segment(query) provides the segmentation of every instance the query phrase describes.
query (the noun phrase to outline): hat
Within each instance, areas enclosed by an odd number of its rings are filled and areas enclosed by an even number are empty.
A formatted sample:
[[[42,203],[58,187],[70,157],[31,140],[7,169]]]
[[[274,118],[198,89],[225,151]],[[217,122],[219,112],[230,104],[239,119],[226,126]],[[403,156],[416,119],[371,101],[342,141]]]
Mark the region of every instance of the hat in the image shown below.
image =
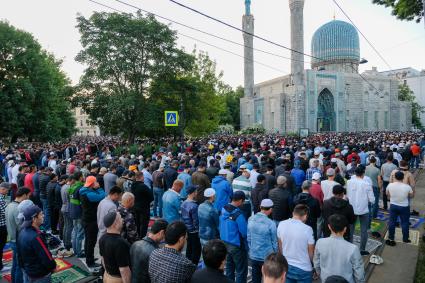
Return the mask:
[[[323,283],[348,283],[348,281],[343,277],[335,275],[333,275],[329,277],[328,276],[325,282]]]
[[[241,165],[239,168],[240,170],[247,169],[246,165]]]
[[[245,172],[243,173],[246,173],[251,174],[251,170],[247,169],[243,171]]]
[[[326,175],[329,176],[334,176],[335,174],[335,170],[333,168],[329,168],[328,170],[327,168]]]
[[[96,177],[92,176],[88,176],[86,179],[84,186],[85,187],[90,187],[97,181]]]
[[[224,169],[219,170],[219,173],[217,174],[222,175],[227,175],[228,171]]]
[[[321,174],[317,172],[315,172],[312,176],[312,180],[320,180],[321,178]]]
[[[24,217],[23,213],[25,209],[29,207],[34,205],[33,201],[29,200],[23,200],[23,201],[19,203],[18,208],[18,213],[19,211],[18,218],[22,221],[24,221]]]
[[[10,190],[11,188],[11,184],[7,182],[3,182],[0,184],[0,188],[4,188]]]
[[[115,221],[117,214],[118,213],[114,210],[113,210],[109,212],[103,217],[103,223],[106,228],[110,228],[108,227],[112,226]]]
[[[133,159],[135,159],[135,155],[133,154],[131,154],[130,158]]]
[[[207,188],[204,192],[204,197],[208,198],[214,196],[215,194],[215,190],[211,188]]]
[[[37,206],[33,204],[33,205],[26,207],[23,212],[24,220],[26,222],[31,222],[33,218],[39,214],[42,210]]]
[[[186,192],[188,195],[194,193],[198,188],[198,186],[192,185],[190,187],[189,185],[186,189]]]
[[[102,167],[99,172],[101,173],[105,173],[104,174],[108,171],[106,167]]]
[[[245,200],[246,196],[245,198],[245,195],[243,191],[235,191],[233,194],[232,200],[237,201],[241,200]]]
[[[263,199],[261,202],[260,207],[266,208],[270,208],[273,207],[273,201],[270,199]]]
[[[331,158],[331,163],[337,163],[337,158]]]
[[[314,155],[319,155],[320,154],[320,150],[315,150],[314,153]]]

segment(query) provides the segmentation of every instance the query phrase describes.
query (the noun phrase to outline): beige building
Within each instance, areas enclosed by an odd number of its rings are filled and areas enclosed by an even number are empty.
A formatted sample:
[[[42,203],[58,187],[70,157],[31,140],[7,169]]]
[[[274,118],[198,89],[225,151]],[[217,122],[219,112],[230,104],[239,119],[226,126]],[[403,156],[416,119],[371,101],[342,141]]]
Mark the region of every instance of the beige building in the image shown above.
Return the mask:
[[[86,113],[84,111],[81,107],[78,107],[74,109],[74,113],[76,121],[76,127],[77,131],[76,135],[79,136],[100,136],[100,131],[99,127],[90,124],[89,121],[89,115]]]

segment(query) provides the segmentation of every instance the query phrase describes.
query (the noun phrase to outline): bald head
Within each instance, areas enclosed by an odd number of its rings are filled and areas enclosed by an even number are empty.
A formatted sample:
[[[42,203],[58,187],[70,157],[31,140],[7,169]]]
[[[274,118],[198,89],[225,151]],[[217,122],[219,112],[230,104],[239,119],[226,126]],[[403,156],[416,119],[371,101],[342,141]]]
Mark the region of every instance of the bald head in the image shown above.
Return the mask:
[[[129,192],[125,192],[122,196],[121,202],[122,206],[128,209],[133,207],[134,206],[134,202],[135,196],[131,193]]]

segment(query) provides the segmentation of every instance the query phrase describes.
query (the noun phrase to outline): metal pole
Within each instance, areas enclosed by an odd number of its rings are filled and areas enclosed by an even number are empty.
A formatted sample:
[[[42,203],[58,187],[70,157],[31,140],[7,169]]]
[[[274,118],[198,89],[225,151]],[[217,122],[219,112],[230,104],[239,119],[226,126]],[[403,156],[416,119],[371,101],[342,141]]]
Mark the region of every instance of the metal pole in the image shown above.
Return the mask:
[[[184,123],[183,125],[184,121],[183,106],[183,99],[181,96],[180,101],[180,122],[181,138],[181,148],[180,150],[182,154],[184,150]]]

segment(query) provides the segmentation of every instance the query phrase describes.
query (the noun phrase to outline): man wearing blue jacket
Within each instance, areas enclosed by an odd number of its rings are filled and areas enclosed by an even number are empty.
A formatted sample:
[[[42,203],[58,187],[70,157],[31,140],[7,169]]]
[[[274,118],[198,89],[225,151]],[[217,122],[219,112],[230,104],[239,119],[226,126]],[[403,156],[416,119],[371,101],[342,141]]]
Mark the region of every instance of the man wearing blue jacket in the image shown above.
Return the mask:
[[[84,186],[79,192],[81,202],[82,210],[82,221],[85,234],[85,247],[86,263],[89,268],[95,268],[101,266],[95,262],[94,254],[94,250],[97,240],[98,229],[97,220],[97,208],[100,201],[104,199],[106,195],[104,189],[99,187],[99,184],[94,176],[87,176]]]
[[[245,194],[241,191],[236,191],[233,195],[231,203],[226,205],[222,208],[220,219],[220,238],[225,242],[228,253],[226,260],[226,265],[225,269],[227,277],[232,280],[235,280],[235,272],[236,274],[236,283],[246,283],[247,281],[248,263],[247,246],[247,222],[240,208],[244,203],[245,199]]]
[[[214,204],[214,206],[218,213],[221,213],[222,208],[227,204],[229,203],[232,197],[233,193],[232,187],[231,185],[226,178],[228,171],[224,169],[221,169],[218,176],[214,177],[212,181],[212,189],[214,189],[216,196]]]
[[[18,252],[19,264],[23,269],[24,283],[35,282],[51,282],[51,276],[56,267],[56,263],[47,247],[47,245],[40,232],[40,227],[45,219],[42,211],[37,205],[31,205],[25,209],[23,213],[24,217],[24,221],[22,225],[22,229],[19,233],[17,245]]]

